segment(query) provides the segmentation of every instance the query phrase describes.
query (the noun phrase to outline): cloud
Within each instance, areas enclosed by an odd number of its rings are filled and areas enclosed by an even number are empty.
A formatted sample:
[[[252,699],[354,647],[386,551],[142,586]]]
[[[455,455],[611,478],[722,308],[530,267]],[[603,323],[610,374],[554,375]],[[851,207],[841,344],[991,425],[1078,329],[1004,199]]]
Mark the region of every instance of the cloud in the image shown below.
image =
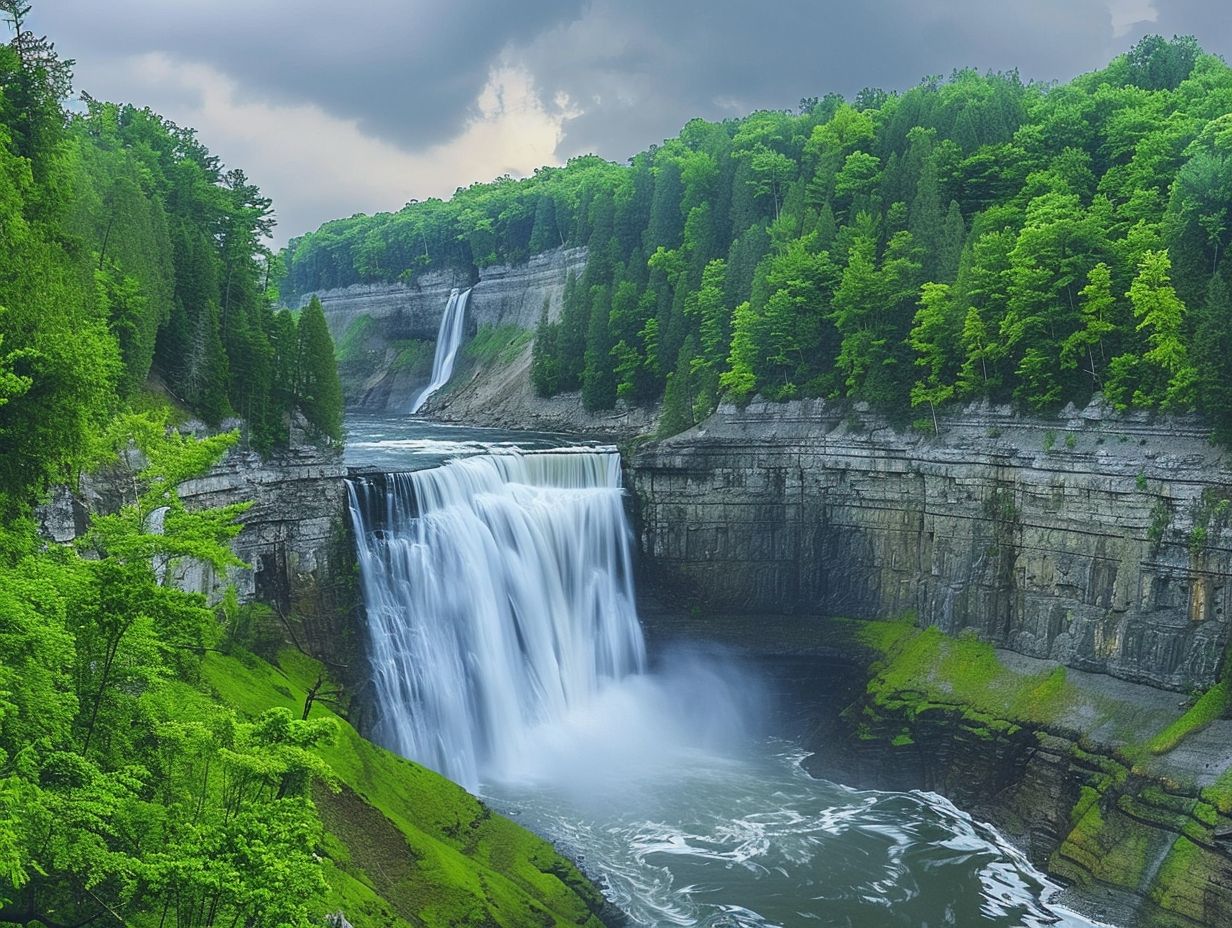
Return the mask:
[[[995,70],[1017,68],[1026,79],[1061,80],[1102,65],[1147,32],[1194,34],[1209,50],[1232,55],[1232,19],[1211,0],[1039,0],[1015,4],[970,0],[783,0],[762,4],[731,0],[541,0],[522,4],[485,0],[368,0],[353,4],[308,0],[37,0],[31,27],[50,34],[64,54],[79,59],[77,85],[100,97],[152,106],[175,121],[200,128],[202,139],[229,162],[242,167],[276,199],[283,234],[296,234],[333,216],[397,206],[407,198],[447,193],[456,186],[591,151],[620,160],[675,133],[692,116],[719,119],[764,107],[793,108],[800,98],[876,86],[893,91],[964,66]]]
[[[851,95],[867,85],[901,90],[925,77],[968,65],[987,70],[1019,68],[1026,78],[1064,78],[1106,62],[1113,49],[1113,19],[1107,0],[1038,0],[1029,4],[992,4],[984,0],[878,0],[844,4],[791,0],[756,5],[734,0],[684,0],[666,5],[655,0],[594,0],[584,16],[554,26],[518,50],[545,92],[565,94],[583,112],[567,123],[564,155],[590,150],[622,157],[673,133],[691,116],[717,118],[761,107],[793,107],[801,98],[836,91]]]
[[[1175,35],[1194,35],[1207,50],[1224,56],[1226,60],[1232,60],[1232,12],[1224,0],[1154,0],[1156,18],[1150,30],[1168,37]]]
[[[363,132],[357,120],[339,118],[312,104],[274,105],[246,98],[232,78],[206,65],[179,65],[163,54],[148,54],[87,72],[93,86],[101,83],[105,89],[145,88],[144,101],[182,124],[197,128],[201,139],[228,164],[241,166],[274,202],[279,220],[277,243],[337,216],[396,209],[410,198],[447,197],[456,187],[507,173],[524,174],[552,160],[561,135],[561,116],[545,111],[528,74],[507,64],[492,70],[478,95],[470,116],[453,138],[413,153]]]
[[[207,66],[233,79],[237,101],[257,101],[283,106],[310,104],[335,117],[354,121],[364,133],[409,149],[424,149],[465,131],[474,106],[505,46],[533,37],[559,20],[578,15],[583,0],[536,0],[532,3],[494,3],[478,0],[372,0],[349,4],[319,0],[45,0],[37,5],[32,27],[48,32],[69,56],[85,60],[128,59],[158,52],[181,64]]]

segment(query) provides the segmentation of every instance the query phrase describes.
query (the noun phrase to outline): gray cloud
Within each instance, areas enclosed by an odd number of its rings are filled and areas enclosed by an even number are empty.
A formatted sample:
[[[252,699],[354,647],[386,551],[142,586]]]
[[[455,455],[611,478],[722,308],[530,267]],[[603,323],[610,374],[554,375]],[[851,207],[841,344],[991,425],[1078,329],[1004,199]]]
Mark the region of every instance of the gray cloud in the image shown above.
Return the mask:
[[[1148,32],[1195,34],[1207,49],[1232,57],[1232,17],[1214,0],[1052,0],[1013,4],[974,0],[554,0],[365,0],[350,4],[312,0],[37,0],[32,27],[50,34],[64,53],[79,59],[80,86],[106,97],[153,104],[174,119],[202,126],[203,139],[273,192],[292,233],[341,213],[398,206],[403,197],[436,194],[507,169],[529,171],[557,141],[557,158],[590,151],[619,160],[673,134],[691,117],[723,118],[763,107],[793,107],[800,98],[838,91],[850,96],[866,85],[898,90],[954,68],[1018,69],[1025,79],[1062,80],[1100,65]],[[500,131],[476,132],[475,125],[495,118],[476,103],[494,70],[508,64],[524,70],[543,105],[504,110]],[[150,79],[159,70],[134,64],[152,54],[180,64],[186,76],[202,65],[228,82],[227,97],[206,101],[210,81]],[[263,107],[276,116],[306,103],[324,114],[315,131],[301,118],[272,119],[267,134],[286,133],[273,144],[255,142]],[[330,159],[285,170],[303,148],[330,143]],[[352,145],[368,149],[349,163],[341,152]],[[1153,12],[1157,20],[1124,25]],[[346,183],[367,170],[366,184]]]
[[[876,0],[845,4],[790,0],[769,4],[751,4],[737,0],[688,0],[668,5],[649,0],[596,0],[585,17],[552,28],[523,50],[545,93],[566,92],[584,112],[568,123],[563,148],[567,154],[590,150],[621,157],[673,133],[691,116],[717,118],[761,107],[792,107],[801,98],[836,91],[851,95],[867,85],[896,90],[911,86],[928,74],[948,74],[954,67],[1019,68],[1027,78],[1064,78],[1105,62],[1114,46],[1108,0],[1041,0],[1028,4],[993,4],[983,0]]]
[[[243,97],[280,104],[312,103],[337,118],[354,119],[365,132],[412,150],[447,140],[462,129],[497,57],[508,44],[529,40],[562,19],[577,15],[584,0],[536,0],[532,3],[489,3],[482,0],[369,0],[351,4],[315,0],[143,0],[46,0],[37,6],[34,27],[49,33],[66,54],[80,59],[121,58],[159,51],[184,62],[206,64],[234,78]]]
[[[1193,34],[1208,51],[1223,55],[1228,60],[1232,60],[1232,11],[1224,0],[1155,0],[1158,21],[1135,28],[1137,32],[1156,32],[1165,36]]]

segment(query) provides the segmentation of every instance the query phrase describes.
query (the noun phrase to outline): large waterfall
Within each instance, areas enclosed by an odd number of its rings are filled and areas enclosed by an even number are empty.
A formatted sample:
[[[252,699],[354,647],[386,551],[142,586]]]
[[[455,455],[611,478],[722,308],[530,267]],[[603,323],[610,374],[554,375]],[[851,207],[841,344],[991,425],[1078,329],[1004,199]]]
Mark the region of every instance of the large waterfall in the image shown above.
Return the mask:
[[[455,287],[450,294],[438,332],[435,349],[432,374],[429,383],[414,400],[410,410],[412,414],[417,413],[430,396],[446,384],[452,375],[454,363],[464,330],[465,312],[471,290],[460,291]]]
[[[374,734],[379,742],[474,789],[485,770],[498,769],[517,757],[529,733],[593,699],[605,683],[644,670],[645,649],[633,601],[629,528],[623,512],[619,454],[607,451],[562,451],[546,453],[485,455],[450,462],[438,468],[351,482],[351,505],[367,613],[378,716]]]

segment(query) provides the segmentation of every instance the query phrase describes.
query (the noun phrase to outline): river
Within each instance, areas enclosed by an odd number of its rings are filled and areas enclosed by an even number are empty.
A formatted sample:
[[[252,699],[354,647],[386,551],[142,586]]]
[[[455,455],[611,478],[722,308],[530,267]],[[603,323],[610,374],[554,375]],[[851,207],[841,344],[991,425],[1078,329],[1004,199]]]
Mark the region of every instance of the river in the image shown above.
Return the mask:
[[[351,498],[359,534],[361,573],[371,626],[376,688],[381,703],[376,739],[465,783],[499,810],[551,840],[580,863],[635,925],[740,928],[747,926],[882,928],[1090,926],[1094,923],[1054,902],[1058,889],[993,828],[975,821],[936,793],[858,790],[812,777],[802,767],[806,752],[771,724],[768,691],[746,661],[698,643],[646,656],[633,602],[628,531],[614,451],[555,435],[462,428],[416,422],[408,417],[356,416],[349,423],[348,464],[372,472],[417,473],[394,481],[358,482]]]

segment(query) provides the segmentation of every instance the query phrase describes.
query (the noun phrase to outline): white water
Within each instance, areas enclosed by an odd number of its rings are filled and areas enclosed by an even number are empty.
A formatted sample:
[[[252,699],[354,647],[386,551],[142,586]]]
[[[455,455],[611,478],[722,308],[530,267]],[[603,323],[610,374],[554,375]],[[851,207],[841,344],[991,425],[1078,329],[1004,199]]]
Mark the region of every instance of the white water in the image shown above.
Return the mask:
[[[436,342],[432,374],[429,383],[413,402],[410,410],[411,414],[417,413],[431,395],[447,384],[452,375],[454,363],[464,330],[465,311],[471,290],[460,291],[456,288],[451,291],[441,323]]]
[[[380,742],[474,789],[483,771],[514,765],[532,731],[593,700],[604,682],[644,671],[645,650],[633,603],[629,531],[623,514],[619,459],[615,451],[487,455],[454,461],[437,468],[351,485],[351,501],[368,622],[378,716],[375,735]]]
[[[630,582],[630,533],[621,504],[619,458],[614,452],[573,450],[542,453],[505,452],[453,461],[435,469],[351,483],[351,504],[368,616],[379,717],[374,735],[380,742],[461,782],[573,855],[636,925],[729,928],[812,925],[857,928],[967,926],[1091,928],[1092,922],[1049,902],[1057,889],[990,826],[979,824],[935,794],[857,791],[807,775],[798,746],[758,732],[757,681],[729,660],[688,650],[666,654],[655,671],[648,670]]]

